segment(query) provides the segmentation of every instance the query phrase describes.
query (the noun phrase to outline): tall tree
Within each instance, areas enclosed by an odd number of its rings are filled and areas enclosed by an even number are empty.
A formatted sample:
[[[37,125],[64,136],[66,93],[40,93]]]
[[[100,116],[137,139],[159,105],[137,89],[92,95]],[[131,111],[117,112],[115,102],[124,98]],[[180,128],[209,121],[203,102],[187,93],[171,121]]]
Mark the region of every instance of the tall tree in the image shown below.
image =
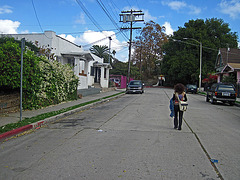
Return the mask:
[[[237,36],[236,32],[233,33],[229,27],[230,26],[221,19],[211,18],[213,19],[207,19],[204,21],[203,19],[191,20],[183,25],[185,26],[180,28],[175,32],[173,36],[169,38],[169,42],[164,45],[164,53],[165,55],[163,59],[163,72],[167,77],[167,81],[173,84],[178,82],[187,83],[193,83],[197,84],[200,70],[199,61],[200,52],[199,51],[201,41],[203,47],[202,50],[202,79],[206,77],[208,73],[214,72],[215,63],[218,51],[219,48],[228,47],[233,48],[237,48]]]
[[[133,58],[134,64],[139,67],[140,71],[144,77],[148,78],[152,78],[154,75],[158,75],[161,73],[161,69],[159,67],[161,63],[161,61],[163,57],[163,52],[162,47],[165,42],[167,42],[167,36],[165,33],[165,27],[161,26],[158,24],[152,21],[151,21],[147,23],[146,24],[142,31],[140,36],[136,37],[136,42],[135,40],[134,46],[135,50]]]
[[[110,73],[116,75],[120,75],[127,76],[128,72],[128,63],[122,62],[116,59],[115,58],[112,64],[112,70],[111,68]],[[138,68],[131,63],[131,68],[130,77],[135,79],[139,79],[140,78],[140,74]]]
[[[103,46],[99,45],[93,45],[90,49],[91,53],[92,53],[97,56],[104,59],[104,62],[108,62],[109,60],[109,50],[108,46],[104,45]]]

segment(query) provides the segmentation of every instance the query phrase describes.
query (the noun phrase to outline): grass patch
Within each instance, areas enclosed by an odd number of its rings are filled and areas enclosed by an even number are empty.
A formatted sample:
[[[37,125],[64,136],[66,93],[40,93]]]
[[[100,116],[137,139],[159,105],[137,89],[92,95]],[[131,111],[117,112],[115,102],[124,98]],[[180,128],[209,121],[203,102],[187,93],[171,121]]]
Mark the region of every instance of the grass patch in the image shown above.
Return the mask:
[[[86,106],[86,105],[94,103],[100,101],[104,99],[110,98],[124,93],[126,92],[121,92],[110,96],[108,96],[98,99],[83,103],[73,106],[56,111],[54,111],[42,114],[29,118],[25,118],[24,120],[16,122],[17,123],[11,123],[0,127],[0,134],[10,131],[17,128],[22,127],[29,124],[40,121],[41,120],[51,117],[55,116],[62,113],[76,109],[80,107]]]
[[[208,94],[205,92],[200,92],[202,91],[199,92],[198,90],[198,94],[204,95]]]

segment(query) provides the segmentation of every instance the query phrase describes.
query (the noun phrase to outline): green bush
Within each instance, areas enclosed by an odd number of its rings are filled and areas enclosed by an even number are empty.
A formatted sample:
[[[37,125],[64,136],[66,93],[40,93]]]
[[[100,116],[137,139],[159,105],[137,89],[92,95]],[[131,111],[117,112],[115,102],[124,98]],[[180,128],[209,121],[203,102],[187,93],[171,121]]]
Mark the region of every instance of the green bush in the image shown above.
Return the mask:
[[[235,84],[236,82],[237,81],[235,76],[231,74],[232,75],[226,76],[224,76],[222,82],[228,83],[232,83]]]
[[[55,60],[49,60],[43,56],[38,56],[32,51],[27,48],[23,56],[23,109],[35,109],[50,105],[59,103],[63,101],[76,99],[76,94],[78,83],[78,78],[74,74],[70,65],[63,65]],[[14,91],[19,91],[20,87],[20,78],[21,56],[21,49],[18,42],[11,38],[4,37],[0,39],[0,90],[5,92]]]

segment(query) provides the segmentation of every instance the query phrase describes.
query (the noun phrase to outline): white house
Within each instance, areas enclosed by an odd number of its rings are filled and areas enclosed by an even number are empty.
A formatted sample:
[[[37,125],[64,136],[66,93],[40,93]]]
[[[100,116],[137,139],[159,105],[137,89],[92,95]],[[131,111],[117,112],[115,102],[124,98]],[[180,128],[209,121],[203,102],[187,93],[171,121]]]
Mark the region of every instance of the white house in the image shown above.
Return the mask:
[[[103,63],[103,59],[96,56],[88,51],[84,51],[82,47],[75,44],[57,35],[52,31],[45,31],[44,33],[22,34],[7,34],[1,36],[7,36],[15,38],[17,40],[21,40],[23,37],[27,41],[31,42],[39,47],[46,49],[50,49],[52,54],[53,52],[57,60],[63,64],[67,63],[72,64],[75,75],[79,77],[80,83],[77,89],[86,89],[90,86],[98,85],[102,88],[108,88],[109,76],[109,71],[111,67],[109,63]]]

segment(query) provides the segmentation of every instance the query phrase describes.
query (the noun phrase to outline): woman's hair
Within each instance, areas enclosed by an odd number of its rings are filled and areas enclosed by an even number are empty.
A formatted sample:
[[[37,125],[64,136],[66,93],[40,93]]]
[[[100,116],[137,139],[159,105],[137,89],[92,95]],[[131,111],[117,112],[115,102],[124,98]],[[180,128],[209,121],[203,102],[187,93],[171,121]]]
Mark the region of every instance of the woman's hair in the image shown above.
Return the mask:
[[[182,94],[184,92],[185,88],[185,86],[183,84],[179,83],[174,86],[175,93]]]

